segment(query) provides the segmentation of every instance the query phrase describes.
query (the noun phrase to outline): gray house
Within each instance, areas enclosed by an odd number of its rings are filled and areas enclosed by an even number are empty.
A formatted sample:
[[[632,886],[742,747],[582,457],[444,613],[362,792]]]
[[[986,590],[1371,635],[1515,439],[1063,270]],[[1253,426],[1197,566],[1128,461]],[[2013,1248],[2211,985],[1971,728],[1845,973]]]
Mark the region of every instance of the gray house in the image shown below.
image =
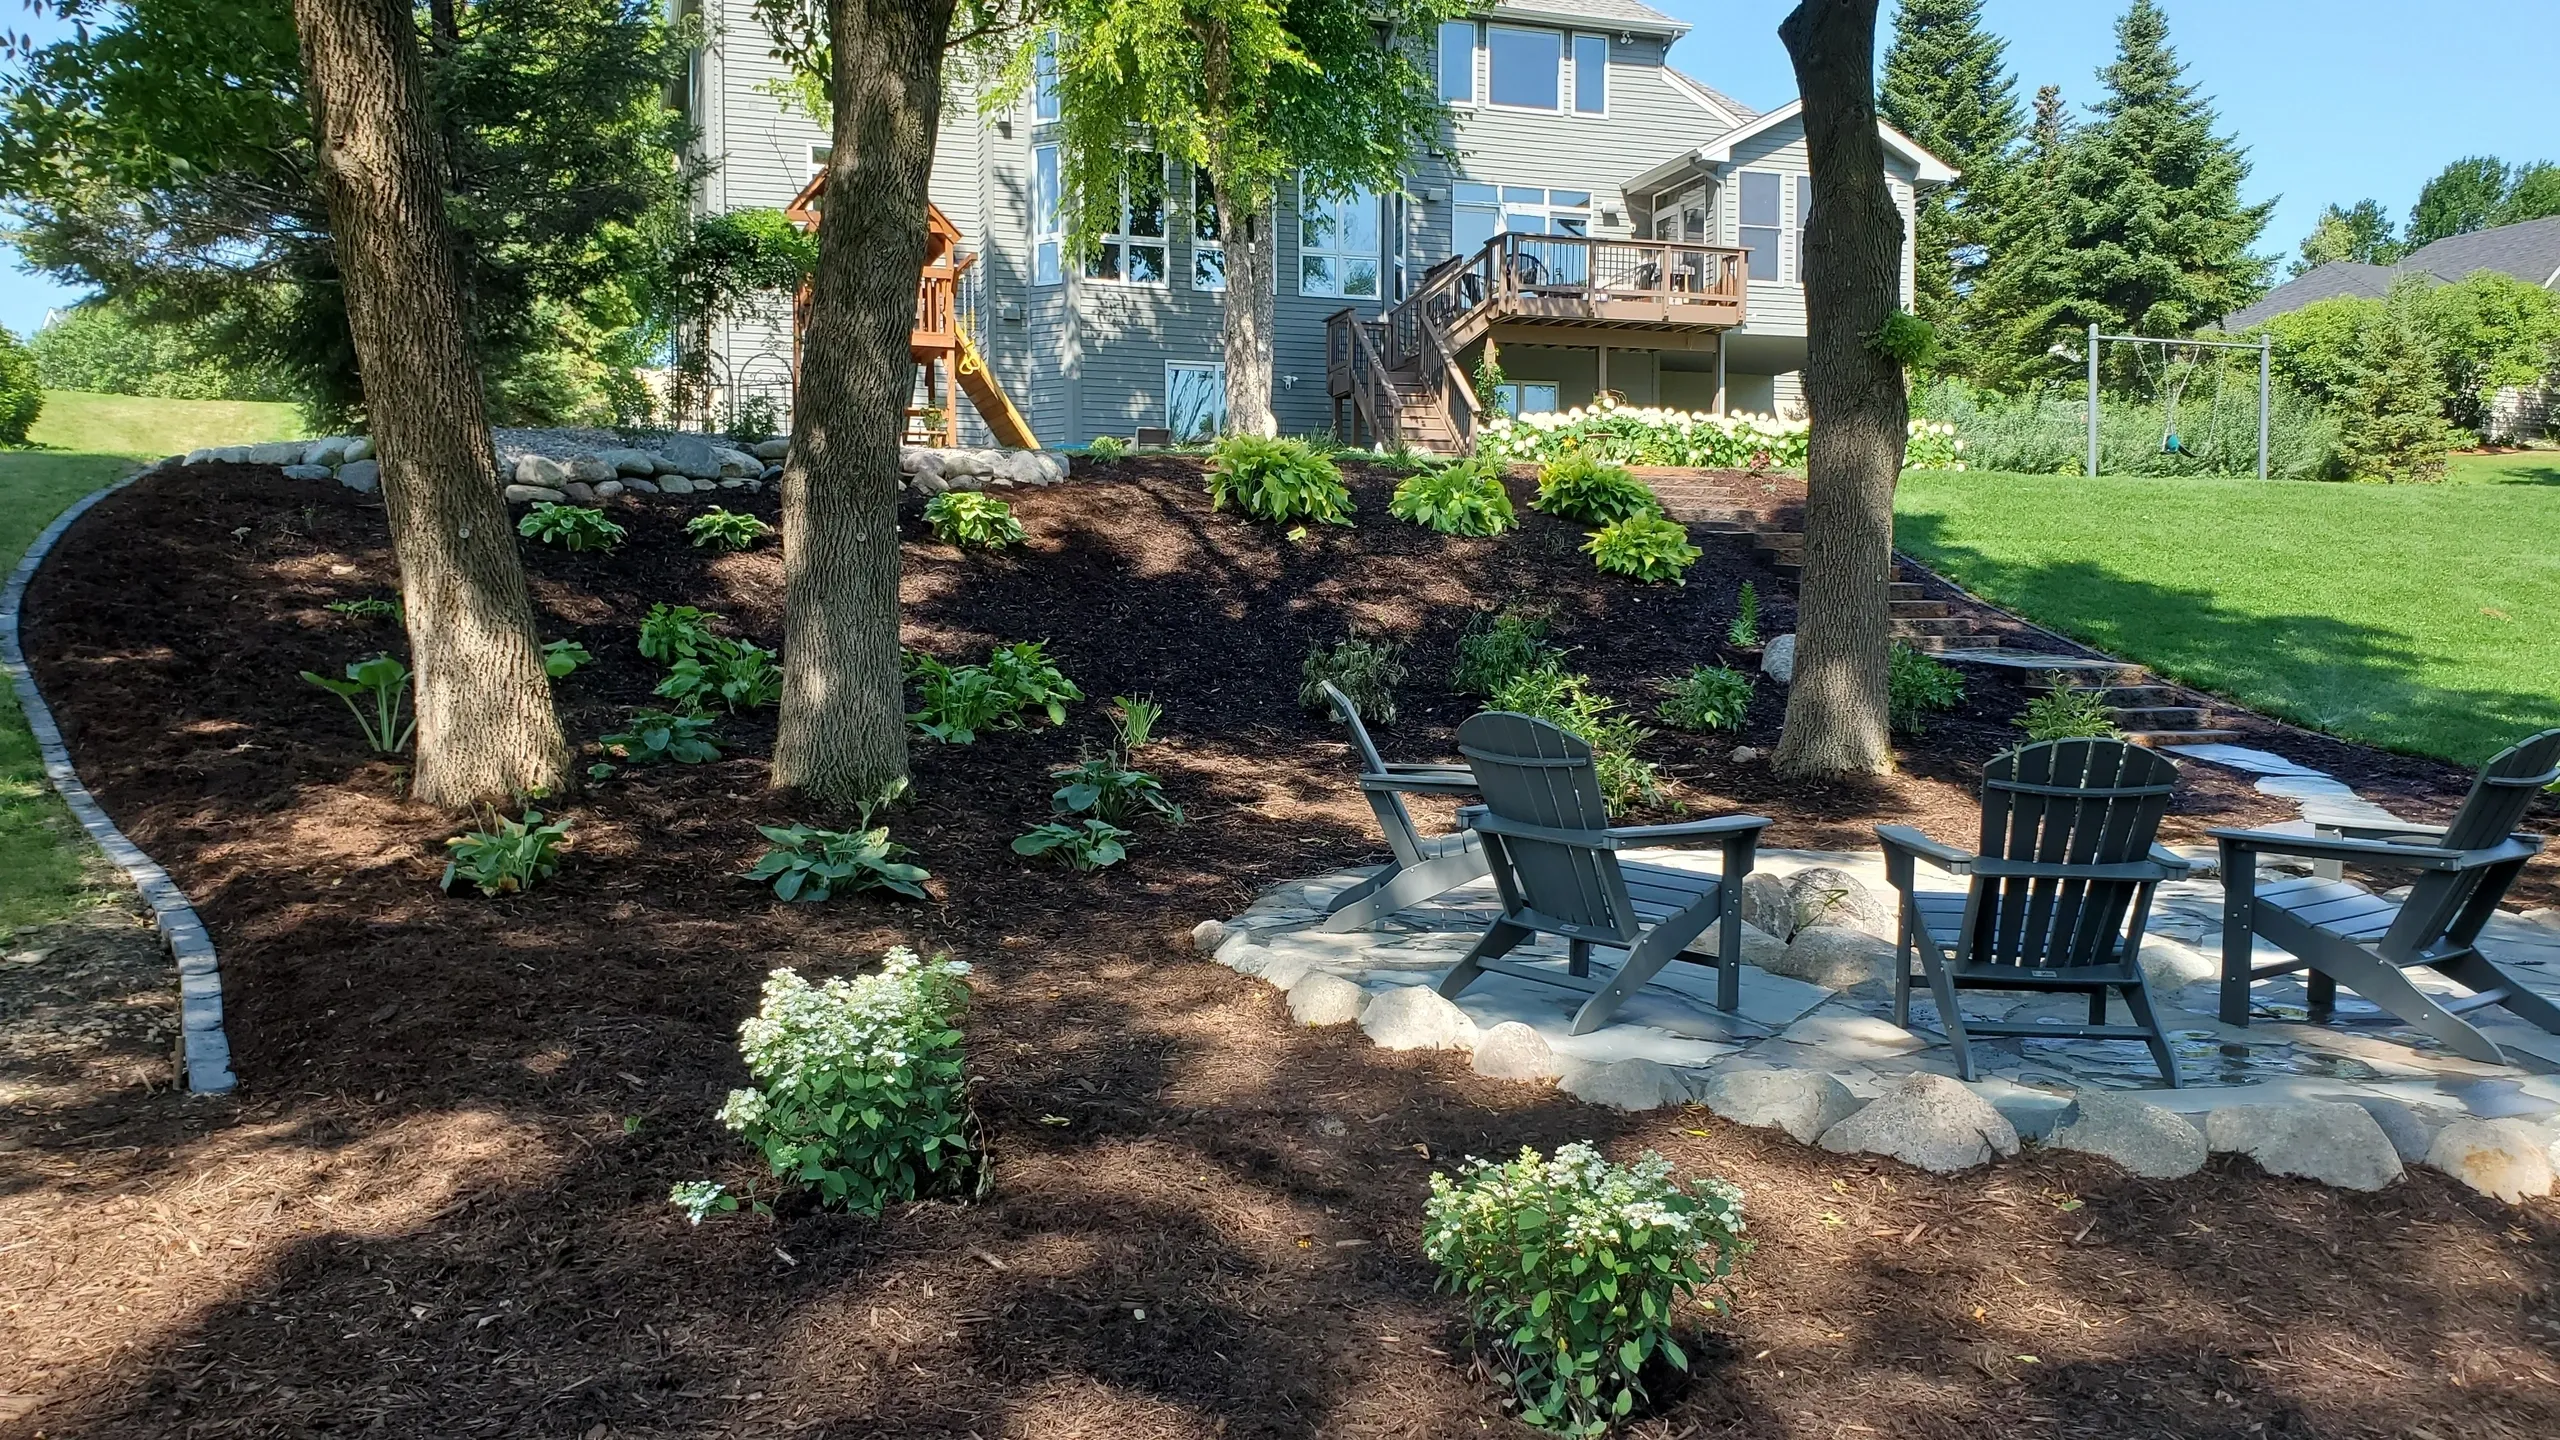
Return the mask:
[[[1418,155],[1396,194],[1323,195],[1288,186],[1279,200],[1274,408],[1284,432],[1327,432],[1440,447],[1465,441],[1482,414],[1582,406],[1606,389],[1634,404],[1798,416],[1805,342],[1800,243],[1812,196],[1797,105],[1761,114],[1668,66],[1665,52],[1689,27],[1633,0],[1500,0],[1424,39],[1450,116],[1443,155]],[[991,370],[1046,444],[1162,426],[1183,437],[1213,431],[1222,417],[1223,265],[1202,177],[1138,161],[1117,224],[1089,256],[1066,253],[1059,228],[1055,98],[1036,85],[1016,108],[989,113],[960,100],[946,108],[931,194],[978,257],[965,273],[962,309]],[[710,31],[690,81],[689,108],[714,171],[699,201],[707,211],[786,205],[828,157],[828,135],[775,97],[782,73],[746,0],[702,0]],[[787,305],[725,326],[714,349],[731,394],[787,397],[791,348]],[[1888,185],[1908,221],[1916,192],[1954,178],[1945,164],[1887,128]],[[1498,395],[1476,396],[1467,382],[1490,341],[1509,382]]]

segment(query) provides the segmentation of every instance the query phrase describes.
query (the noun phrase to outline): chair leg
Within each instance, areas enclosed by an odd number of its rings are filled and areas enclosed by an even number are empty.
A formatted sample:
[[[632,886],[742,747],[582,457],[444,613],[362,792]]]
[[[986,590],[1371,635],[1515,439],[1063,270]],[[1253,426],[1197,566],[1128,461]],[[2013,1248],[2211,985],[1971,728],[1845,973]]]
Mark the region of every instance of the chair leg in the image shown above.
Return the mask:
[[[1589,1033],[1608,1023],[1627,998],[1648,983],[1679,952],[1682,942],[1657,930],[1637,942],[1607,984],[1591,995],[1574,1017],[1569,1033],[1576,1036]]]
[[[1914,910],[1907,901],[1900,907],[1895,960],[1895,982],[1893,1000],[1893,1022],[1897,1028],[1908,1028],[1911,985],[1912,927],[1917,922]]]
[[[2182,1088],[2182,1082],[2170,1044],[2147,992],[2147,984],[2135,983],[2122,988],[2125,1003],[2133,1018],[2147,1033],[2145,1041],[2170,1088]],[[2098,992],[2101,1003],[2105,994]]]
[[[1960,1079],[1970,1081],[1976,1079],[1969,1049],[1969,1039],[1958,1003],[1956,988],[1933,943],[1925,942],[1918,947],[1935,1003],[1940,1013],[1941,1026],[1950,1041]]]
[[[2223,1024],[2245,1028],[2250,1022],[2251,969],[2254,935],[2248,910],[2239,906],[2227,906],[2222,937],[2222,964],[2218,1016]]]
[[[1535,934],[1533,930],[1497,918],[1488,928],[1466,955],[1452,967],[1437,987],[1438,993],[1445,998],[1454,999],[1471,985],[1483,972],[1484,962],[1502,957]]]
[[[1737,879],[1726,882],[1718,930],[1717,979],[1717,1008],[1731,1014],[1738,1010],[1740,975],[1742,964],[1742,921],[1740,913],[1740,887]]]
[[[1336,901],[1319,928],[1322,933],[1345,933],[1365,929],[1407,908],[1490,874],[1483,852],[1474,849],[1422,861],[1373,878],[1377,883],[1365,893],[1348,892]]]
[[[2495,1066],[2507,1063],[2503,1052],[2480,1031],[2414,987],[2399,968],[2357,947],[2340,945],[2312,960],[2316,970],[2328,972],[2334,982],[2345,986],[2468,1059]]]
[[[2307,976],[2305,983],[2309,1016],[2315,1022],[2328,1020],[2334,1014],[2337,985],[2335,978],[2314,968]]]
[[[2475,991],[2504,990],[2507,997],[2501,1002],[2509,1011],[2551,1033],[2560,1034],[2560,1007],[2522,984],[2496,963],[2476,951],[2438,964],[2433,968]]]
[[[2097,990],[2089,993],[2089,1014],[2088,1023],[2093,1026],[2100,1026],[2107,1023],[2107,993],[2103,990]]]

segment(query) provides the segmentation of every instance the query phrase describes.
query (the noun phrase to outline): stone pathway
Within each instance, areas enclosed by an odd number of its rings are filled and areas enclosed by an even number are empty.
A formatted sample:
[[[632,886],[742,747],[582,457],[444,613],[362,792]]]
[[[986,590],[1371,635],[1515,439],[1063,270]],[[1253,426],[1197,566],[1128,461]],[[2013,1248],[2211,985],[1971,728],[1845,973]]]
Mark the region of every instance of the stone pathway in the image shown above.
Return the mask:
[[[1813,1076],[1830,1076],[1854,1103],[1888,1098],[1945,1122],[2063,1140],[2104,1130],[2078,1103],[2081,1094],[2129,1099],[2156,1143],[2164,1114],[2280,1170],[2350,1184],[2394,1178],[2402,1162],[2421,1163],[2456,1121],[2519,1122],[2493,1132],[2505,1149],[2472,1169],[2525,1166],[2506,1194],[2543,1193],[2560,1158],[2560,1038],[2492,1009],[2472,1017],[2516,1062],[2503,1068],[2468,1062],[2343,990],[2333,1020],[2311,1025],[2299,975],[2257,982],[2249,1027],[2226,1026],[2217,1018],[2222,886],[2210,878],[2162,885],[2142,959],[2175,1046],[2185,1089],[2167,1089],[2141,1042],[1980,1038],[1973,1045],[1978,1080],[1961,1085],[1926,991],[1915,997],[1909,1028],[1891,1023],[1892,900],[1879,855],[1763,850],[1746,892],[1746,916],[1785,931],[1799,918],[1818,920],[1789,945],[1755,926],[1747,941],[1738,1015],[1713,1008],[1711,970],[1675,964],[1593,1035],[1568,1034],[1579,993],[1488,974],[1459,999],[1435,1042],[1473,1049],[1498,1026],[1532,1029],[1554,1059],[1546,1068],[1568,1092],[1646,1109],[1717,1095],[1720,1077],[1757,1070],[1808,1072],[1791,1094],[1807,1106],[1824,1104]],[[1293,992],[1311,976],[1332,976],[1359,988],[1319,987],[1328,998],[1300,1017],[1322,1023],[1355,1019],[1390,1044],[1366,1018],[1382,995],[1436,983],[1496,912],[1489,881],[1439,897],[1366,934],[1326,935],[1314,928],[1327,901],[1366,872],[1348,871],[1275,886],[1235,919],[1201,927],[1219,962]],[[2536,989],[2560,1000],[2560,916],[2498,916],[2482,945]],[[1968,1014],[2068,1024],[2086,1017],[2084,998],[1969,992]],[[1628,858],[1711,871],[1711,855],[1650,849]],[[1563,945],[1545,940],[1513,958],[1562,968]],[[2423,989],[2464,992],[2421,969],[2410,976]],[[1966,1091],[1997,1117],[1960,1113]],[[2460,1145],[2476,1147],[2475,1129],[2453,1131]]]

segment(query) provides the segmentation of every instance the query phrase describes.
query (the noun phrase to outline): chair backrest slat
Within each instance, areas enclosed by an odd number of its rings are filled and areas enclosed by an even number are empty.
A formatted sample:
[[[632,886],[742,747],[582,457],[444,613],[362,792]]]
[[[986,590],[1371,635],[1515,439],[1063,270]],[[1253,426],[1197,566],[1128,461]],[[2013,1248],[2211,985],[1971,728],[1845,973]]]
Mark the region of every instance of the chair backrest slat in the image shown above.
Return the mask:
[[[1419,856],[1419,833],[1402,798],[1391,791],[1364,791],[1393,853],[1404,863],[1412,863]],[[1364,774],[1384,774],[1387,766],[1369,734],[1355,703],[1329,680],[1321,686],[1346,732]]]
[[[1508,712],[1485,712],[1470,718],[1459,727],[1459,748],[1474,773],[1480,797],[1493,817],[1555,831],[1592,833],[1594,844],[1489,835],[1486,852],[1507,907],[1528,907],[1581,938],[1631,940],[1639,927],[1615,853],[1595,843],[1609,821],[1590,747],[1583,740],[1543,720]]]
[[[2102,866],[2142,861],[2148,855],[2177,779],[2175,765],[2153,752],[2117,740],[2080,738],[2031,744],[1999,756],[1986,767],[1980,852],[1984,857],[2071,866]],[[1963,955],[1967,963],[2049,969],[2115,963],[2127,918],[2146,882],[2069,877],[1977,879]]]
[[[2437,844],[2449,850],[2477,850],[2494,846],[2515,832],[2536,795],[2560,776],[2560,728],[2535,734],[2500,752],[2482,767],[2465,801]],[[2466,871],[2425,873],[2415,882],[2377,949],[2387,960],[2408,960],[2439,942],[2490,877],[2486,868]]]

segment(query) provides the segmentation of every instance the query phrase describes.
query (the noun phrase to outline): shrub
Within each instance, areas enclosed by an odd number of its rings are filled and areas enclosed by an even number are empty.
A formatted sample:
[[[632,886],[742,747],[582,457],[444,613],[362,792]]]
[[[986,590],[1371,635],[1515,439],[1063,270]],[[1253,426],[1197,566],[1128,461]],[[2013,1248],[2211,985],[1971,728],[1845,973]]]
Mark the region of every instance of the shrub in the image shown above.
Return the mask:
[[[1299,703],[1306,709],[1323,711],[1330,706],[1321,686],[1328,681],[1341,690],[1369,723],[1391,724],[1397,716],[1395,689],[1407,676],[1401,644],[1351,637],[1331,646],[1321,641],[1312,642],[1303,662]]]
[[[1722,666],[1699,666],[1672,684],[1670,697],[1658,708],[1662,718],[1676,728],[1691,731],[1739,730],[1746,722],[1754,688],[1753,676]]]
[[[1960,672],[1902,644],[1891,647],[1889,675],[1889,726],[1895,733],[1922,735],[1929,715],[1954,709],[1965,697],[1966,689]]]
[[[414,716],[404,721],[401,715],[412,674],[403,662],[387,655],[378,655],[347,664],[344,679],[335,679],[307,671],[300,672],[303,680],[340,698],[357,720],[368,746],[378,753],[394,753],[406,747],[414,729]],[[361,696],[371,708],[371,713],[357,702]]]
[[[1654,764],[1635,758],[1634,748],[1652,733],[1616,713],[1614,703],[1591,692],[1589,678],[1550,667],[1525,672],[1499,688],[1486,705],[1491,710],[1519,713],[1547,721],[1583,739],[1590,746],[1606,804],[1614,811],[1642,803],[1657,803],[1662,799]]]
[[[358,619],[404,621],[405,617],[400,600],[374,597],[329,602],[323,607],[330,612]]]
[[[1085,454],[1094,461],[1107,463],[1123,459],[1129,451],[1129,443],[1121,437],[1106,435],[1097,435],[1086,445]]]
[[[741,552],[750,548],[760,539],[772,533],[772,527],[758,517],[715,507],[694,517],[686,523],[685,530],[694,548],[711,548],[731,552]]]
[[[609,551],[617,547],[627,535],[625,529],[596,508],[540,501],[517,523],[520,535],[573,552]]]
[[[1601,462],[1583,454],[1552,461],[1541,468],[1535,508],[1597,528],[1636,516],[1659,516],[1662,507],[1650,488],[1635,479],[1623,466]]]
[[[1352,502],[1335,463],[1302,440],[1235,434],[1221,438],[1213,448],[1208,485],[1214,508],[1222,510],[1232,504],[1251,517],[1281,523],[1302,519],[1341,525],[1351,524]]]
[[[1684,573],[1703,553],[1688,541],[1686,527],[1657,515],[1638,515],[1609,524],[1592,535],[1583,547],[1602,572],[1624,575],[1643,583],[1671,582],[1685,585]]]
[[[704,714],[715,697],[731,713],[778,703],[783,679],[772,652],[745,640],[714,639],[697,657],[678,659],[653,691],[689,714]]]
[[[887,826],[871,826],[873,815],[905,793],[906,783],[900,780],[886,795],[858,804],[862,829],[850,833],[811,827],[757,827],[772,845],[742,877],[768,883],[781,901],[817,903],[829,900],[838,888],[854,892],[885,889],[917,899],[927,898],[921,882],[931,877],[925,869],[899,861],[911,848],[891,840]]]
[[[924,519],[938,539],[951,545],[996,548],[1022,543],[1027,536],[1005,501],[979,492],[954,490],[932,497],[923,510]]]
[[[2216,379],[2210,374],[2191,380],[2178,408],[2179,450],[2163,450],[2169,418],[2156,396],[2103,395],[2101,414],[2101,473],[2145,476],[2254,475],[2257,452],[2254,357],[2248,357],[2244,373],[2233,369],[2220,381],[2227,393],[2218,408],[2210,398]],[[2080,387],[2066,384],[2009,398],[1978,390],[1958,379],[1941,379],[1914,395],[1914,413],[1955,427],[1964,443],[1960,461],[1967,469],[2036,474],[2079,474],[2085,468],[2086,410]],[[2314,398],[2295,387],[2280,367],[2270,406],[2270,477],[2309,480],[2332,478],[2338,471],[2338,424]],[[1913,437],[1911,453],[1929,457],[1920,436]]]
[[[1628,407],[1604,396],[1591,408],[1489,419],[1479,442],[1479,453],[1512,462],[1541,462],[1577,455],[1611,463],[1720,468],[1801,468],[1805,458],[1808,428],[1802,421],[1780,421],[1765,416],[1717,415],[1655,407]]]
[[[1726,638],[1728,644],[1741,649],[1757,648],[1761,642],[1761,613],[1760,600],[1754,583],[1746,579],[1741,586],[1737,596],[1737,611],[1734,619],[1729,625]]]
[[[1414,474],[1397,485],[1388,509],[1393,516],[1451,535],[1491,537],[1517,525],[1516,512],[1502,480],[1499,463],[1478,458]]]
[[[561,639],[546,644],[541,648],[546,675],[553,679],[564,678],[593,661],[593,656],[581,643],[573,639]]]
[[[1150,772],[1128,768],[1118,755],[1086,758],[1075,765],[1052,769],[1050,777],[1063,782],[1052,796],[1052,810],[1059,815],[1090,814],[1117,827],[1147,814],[1179,825],[1185,818],[1181,807],[1164,793],[1160,780]]]
[[[755,1084],[730,1092],[717,1118],[760,1150],[774,1176],[815,1187],[823,1205],[875,1216],[888,1204],[955,1192],[967,1184],[972,1150],[966,1109],[963,1037],[957,1024],[967,1002],[966,966],[941,957],[927,963],[904,947],[891,950],[873,975],[832,978],[815,987],[789,968],[768,974],[758,1013],[740,1026],[740,1047]]]
[[[2460,280],[2424,290],[2411,297],[2416,317],[2431,339],[2445,395],[2445,414],[2455,424],[2471,431],[2487,430],[2496,392],[2506,386],[2530,388],[2544,384],[2560,366],[2560,297],[2536,284],[2496,270],[2480,269]]]
[[[921,652],[908,653],[907,673],[917,687],[920,708],[907,717],[922,733],[945,744],[970,744],[981,730],[1021,728],[1025,711],[1043,711],[1054,725],[1065,722],[1067,702],[1083,699],[1082,693],[1046,656],[1044,642],[1020,642],[993,648],[985,665],[952,666]]]
[[[1703,1289],[1723,1286],[1748,1249],[1740,1190],[1714,1178],[1686,1188],[1673,1178],[1671,1164],[1650,1150],[1630,1166],[1613,1165],[1587,1144],[1569,1143],[1545,1161],[1529,1148],[1504,1165],[1470,1159],[1455,1180],[1435,1172],[1425,1210],[1424,1253],[1440,1267],[1439,1286],[1465,1298],[1471,1337],[1503,1369],[1529,1423],[1577,1436],[1602,1435],[1646,1396],[1640,1374],[1657,1358],[1684,1372],[1689,1360],[1672,1335],[1672,1304],[1680,1295],[1720,1309]]]
[[[1126,857],[1125,842],[1130,832],[1099,818],[1084,820],[1080,826],[1051,821],[1036,827],[1012,841],[1013,852],[1029,857],[1053,856],[1080,873],[1090,873],[1117,863]]]
[[[2097,691],[2070,686],[2065,676],[2051,676],[2049,689],[2031,699],[2022,715],[2015,722],[2032,741],[2085,737],[2109,738],[2120,734],[2110,710]]]
[[[696,764],[718,760],[722,755],[712,721],[706,717],[640,709],[632,714],[624,730],[599,737],[599,744],[618,759],[631,765]]]
[[[1563,653],[1545,643],[1546,618],[1505,610],[1497,614],[1480,611],[1473,616],[1457,641],[1457,658],[1451,679],[1452,687],[1462,693],[1491,695],[1522,673],[1559,664]]]
[[[43,384],[35,357],[10,330],[0,326],[0,444],[16,446],[27,445],[31,429],[41,414],[44,398]]]
[[[1967,445],[1952,422],[1915,418],[1909,422],[1903,466],[1905,470],[1941,470],[1961,472],[1967,469],[1966,462],[1960,457]]]
[[[659,603],[653,605],[639,627],[638,648],[644,657],[664,664],[699,657],[713,647],[716,641],[709,628],[710,623],[723,617],[708,614],[692,606],[675,606]]]
[[[468,881],[485,897],[522,893],[555,874],[560,866],[559,852],[570,825],[566,821],[546,822],[542,813],[528,808],[519,820],[492,815],[493,829],[471,831],[445,841],[452,855],[439,883],[448,894],[457,879]]]

